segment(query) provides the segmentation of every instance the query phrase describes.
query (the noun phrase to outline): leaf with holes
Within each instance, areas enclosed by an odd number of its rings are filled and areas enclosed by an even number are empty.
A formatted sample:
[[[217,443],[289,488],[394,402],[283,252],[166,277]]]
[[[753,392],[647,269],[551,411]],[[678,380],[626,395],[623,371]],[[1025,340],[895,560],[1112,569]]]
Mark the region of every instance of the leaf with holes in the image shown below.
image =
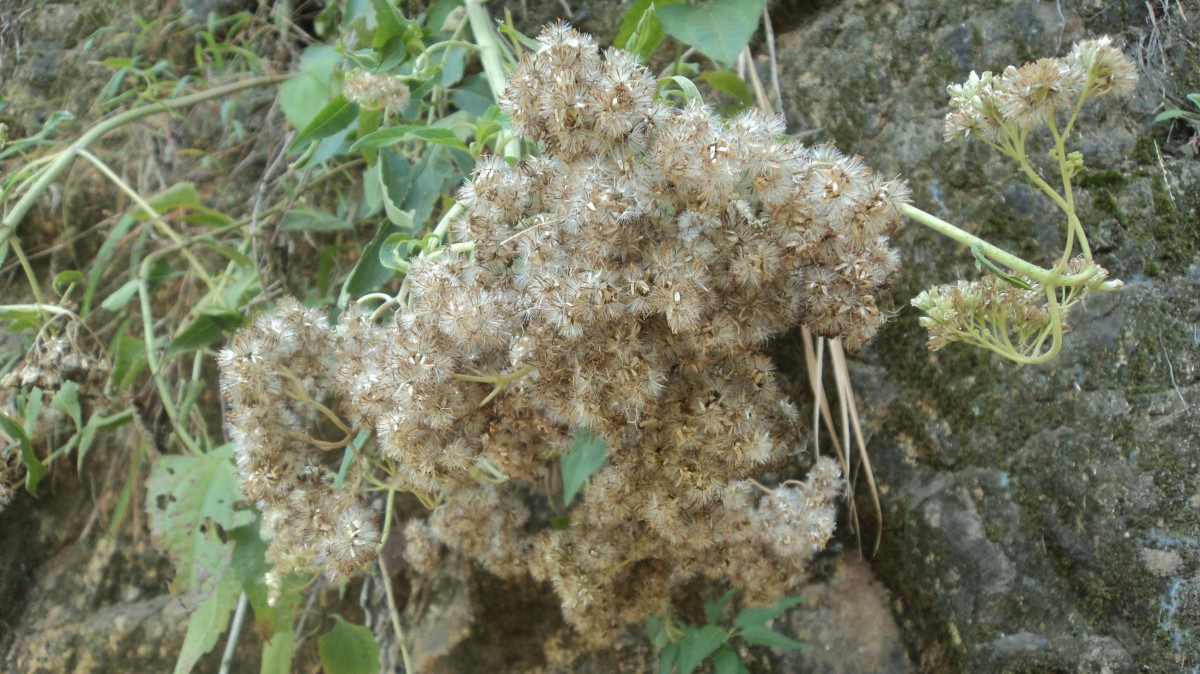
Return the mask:
[[[152,536],[157,546],[167,552],[176,566],[176,575],[172,585],[172,593],[196,603],[213,593],[230,562],[233,544],[222,540],[218,527],[226,532],[254,521],[254,512],[243,505],[243,497],[237,487],[232,445],[224,445],[200,456],[164,456],[156,462],[147,483],[146,509],[149,516]]]

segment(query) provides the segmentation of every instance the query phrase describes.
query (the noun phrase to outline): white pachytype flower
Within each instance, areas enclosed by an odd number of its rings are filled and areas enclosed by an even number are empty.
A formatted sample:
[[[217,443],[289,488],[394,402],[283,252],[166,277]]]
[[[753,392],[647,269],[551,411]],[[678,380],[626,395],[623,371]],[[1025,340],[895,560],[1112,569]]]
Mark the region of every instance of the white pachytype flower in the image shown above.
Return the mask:
[[[699,575],[728,578],[754,603],[774,600],[803,583],[805,563],[832,531],[840,481],[828,461],[819,462],[805,487],[778,490],[790,505],[777,509],[747,482],[767,470],[780,470],[803,432],[797,411],[786,399],[763,352],[763,343],[801,323],[856,350],[870,340],[884,319],[878,296],[899,264],[887,238],[908,195],[903,182],[875,177],[859,158],[779,138],[782,122],[750,111],[727,123],[697,101],[677,109],[655,99],[656,81],[633,57],[614,50],[601,55],[592,38],[558,24],[541,34],[539,49],[524,55],[501,101],[517,132],[540,145],[542,155],[513,164],[483,157],[459,194],[464,210],[449,229],[459,240],[475,242],[470,257],[443,249],[435,259],[413,259],[406,281],[413,295],[386,326],[372,325],[353,307],[330,329],[291,301],[237,336],[221,363],[241,465],[271,465],[289,453],[309,456],[322,473],[302,486],[311,497],[298,504],[279,497],[301,486],[295,472],[270,473],[285,484],[268,489],[265,471],[241,476],[275,534],[269,553],[276,565],[314,564],[340,576],[371,561],[375,519],[331,485],[328,454],[306,439],[327,440],[334,431],[305,395],[347,420],[349,438],[362,429],[375,430],[379,451],[394,464],[393,484],[440,504],[425,524],[406,525],[406,556],[415,569],[429,569],[443,544],[500,575],[531,574],[556,588],[568,622],[597,644],[667,604],[671,593]],[[535,523],[521,496],[547,477],[582,426],[608,443],[606,463],[570,510],[570,526],[560,530]],[[243,346],[264,337],[280,323],[296,331],[294,353],[261,355],[262,371],[289,385],[263,391],[247,391]],[[305,545],[304,531],[324,542],[305,555],[287,548]]]

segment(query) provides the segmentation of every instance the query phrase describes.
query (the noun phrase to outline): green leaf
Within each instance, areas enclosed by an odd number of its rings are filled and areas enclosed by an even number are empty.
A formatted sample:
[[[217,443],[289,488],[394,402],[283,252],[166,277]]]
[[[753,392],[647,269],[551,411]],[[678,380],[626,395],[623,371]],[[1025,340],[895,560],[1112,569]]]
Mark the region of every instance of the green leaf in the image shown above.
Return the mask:
[[[728,647],[723,645],[713,655],[714,670],[716,674],[749,674],[748,670],[737,654]]]
[[[701,74],[700,78],[714,88],[735,98],[744,106],[750,106],[754,104],[754,96],[748,84],[740,77],[732,71],[707,71]]]
[[[113,354],[113,367],[110,380],[117,391],[126,390],[133,384],[137,376],[146,364],[145,347],[143,340],[127,335],[119,334],[110,350]]]
[[[681,648],[680,642],[669,643],[662,651],[660,655],[660,659],[659,674],[670,674],[678,660]]]
[[[764,0],[713,0],[702,4],[677,4],[661,7],[658,11],[658,16],[666,32],[727,67],[731,66],[753,36],[762,13]]]
[[[82,427],[82,412],[79,401],[77,383],[68,380],[63,382],[61,387],[51,400],[51,408],[66,414],[72,421],[77,431]]]
[[[1026,290],[1030,290],[1034,289],[1022,278],[1005,272],[983,254],[981,246],[975,245],[971,247],[971,251],[976,260],[976,268],[979,269],[985,267],[996,276],[1015,287]]]
[[[607,456],[607,444],[589,429],[582,429],[576,432],[573,447],[561,456],[560,461],[563,483],[563,505],[569,505],[582,486],[591,476],[605,464]]]
[[[52,280],[52,289],[61,296],[66,290],[70,286],[83,279],[82,273],[76,270],[66,270],[55,275]]]
[[[620,28],[613,43],[626,51],[636,54],[642,62],[647,62],[664,39],[664,30],[655,10],[679,2],[679,0],[637,0],[629,10],[624,14]]]
[[[357,118],[359,110],[358,104],[348,100],[343,95],[338,95],[328,102],[307,125],[300,132],[290,148],[294,150],[302,146],[308,141],[325,139],[349,127]]]
[[[122,217],[105,237],[91,265],[85,290],[80,315],[85,317],[90,314],[95,294],[98,288],[103,272],[109,268],[109,263],[114,255],[121,241],[132,226],[137,222],[132,216],[127,215]],[[133,291],[136,292],[136,284]]]
[[[288,212],[285,216],[281,229],[285,231],[309,231],[322,232],[348,230],[353,228],[353,224],[347,220],[336,216],[322,209],[307,207],[298,207]]]
[[[448,129],[416,125],[404,125],[376,130],[361,138],[349,147],[351,152],[367,148],[379,148],[393,145],[403,141],[412,140],[418,140],[447,146],[467,152],[467,147],[453,132]]]
[[[114,291],[101,302],[101,307],[106,310],[114,313],[123,310],[137,293],[138,289],[138,279],[131,279]]]
[[[333,629],[319,639],[318,647],[321,664],[327,674],[377,674],[380,670],[379,647],[371,630],[364,626],[351,625],[339,616],[335,616],[336,623]]]
[[[239,585],[231,573],[223,573],[219,578],[210,595],[201,601],[189,618],[184,640],[174,670],[175,674],[188,674],[203,655],[211,650],[228,627],[232,613],[238,601],[241,590]]]
[[[35,497],[38,485],[47,472],[46,468],[37,457],[30,439],[21,424],[6,415],[0,414],[0,428],[19,444],[22,460],[26,468],[26,490]]]
[[[738,590],[735,588],[729,590],[717,600],[708,600],[705,604],[706,615],[708,619],[708,623],[714,625],[718,624],[725,609]]]
[[[726,640],[728,636],[727,631],[712,625],[708,625],[697,629],[689,629],[685,637],[680,642],[680,651],[677,664],[679,674],[691,674],[701,662],[719,648]]]
[[[671,640],[666,629],[666,621],[658,616],[652,615],[647,618],[647,626],[649,635],[651,642],[655,649],[662,649]]]
[[[339,294],[337,305],[343,308],[353,298],[357,298],[378,288],[393,277],[395,272],[383,266],[380,261],[379,252],[385,240],[392,234],[397,232],[398,228],[390,222],[383,222],[371,243],[362,252],[354,268],[348,276]]]
[[[197,190],[191,183],[183,182],[174,185],[158,193],[147,200],[147,204],[152,208],[155,214],[160,215],[179,208],[195,208],[201,205]],[[151,214],[142,209],[136,209],[130,212],[134,218],[140,220],[147,220],[153,218]]]
[[[375,10],[377,27],[373,37],[372,47],[377,50],[384,46],[389,40],[404,33],[407,22],[391,0],[372,0],[372,4]]]
[[[1196,119],[1199,115],[1196,112],[1173,108],[1164,111],[1155,116],[1155,122],[1160,122],[1180,118]]]
[[[330,96],[330,83],[333,70],[342,58],[335,47],[324,45],[314,45],[306,48],[300,59],[299,70],[301,74],[282,84],[279,91],[280,106],[289,122],[294,128],[301,129],[306,127],[316,116]]]
[[[6,326],[6,329],[11,332],[19,332],[27,330],[38,330],[42,325],[42,315],[37,309],[27,309],[23,308],[19,309],[8,307],[0,307],[0,320],[12,322],[12,326]]]
[[[752,644],[787,649],[801,649],[807,646],[803,643],[774,631],[764,625],[749,625],[740,629],[740,635],[742,639]]]
[[[274,633],[271,637],[263,646],[260,674],[289,674],[292,670],[292,659],[295,646],[293,632],[290,628]]]
[[[570,519],[569,514],[564,514],[551,517],[550,522],[554,531],[563,531],[570,528]]]
[[[1200,93],[1191,93],[1186,96],[1186,98],[1199,108],[1200,106]]]
[[[805,601],[805,596],[791,596],[783,598],[768,607],[751,607],[743,609],[735,619],[734,626],[738,628],[750,626],[760,626],[778,617],[791,608]]]
[[[659,97],[663,98],[673,93],[678,93],[683,99],[685,103],[692,100],[703,100],[699,91],[695,84],[689,79],[681,75],[676,75],[660,79],[658,83]],[[678,88],[673,88],[669,86],[672,82]]]
[[[237,485],[232,445],[226,444],[203,455],[163,456],[155,463],[147,483],[146,509],[149,516],[152,537],[159,548],[164,549],[174,562],[176,575],[172,583],[172,592],[187,599],[213,595],[224,571],[230,562],[233,544],[222,539],[217,527],[227,532],[254,521],[254,511],[245,508]]]
[[[179,355],[203,349],[218,341],[224,333],[233,331],[242,326],[245,317],[240,312],[214,309],[203,312],[189,325],[173,338],[164,357],[169,359]]]
[[[380,248],[379,255],[380,262],[384,267],[406,273],[409,269],[408,256],[412,248],[406,244],[413,241],[409,234],[401,232],[393,234],[387,237]]]

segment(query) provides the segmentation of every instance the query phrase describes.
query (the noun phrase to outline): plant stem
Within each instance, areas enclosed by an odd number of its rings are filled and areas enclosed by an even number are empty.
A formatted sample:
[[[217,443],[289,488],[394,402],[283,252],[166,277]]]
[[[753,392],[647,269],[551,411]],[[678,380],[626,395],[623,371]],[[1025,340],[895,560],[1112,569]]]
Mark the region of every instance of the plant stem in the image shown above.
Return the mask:
[[[909,204],[901,204],[902,214],[940,234],[972,248],[977,247],[990,259],[1045,285],[1056,284],[1062,279],[1058,275],[1033,264],[959,228],[954,225]]]
[[[112,130],[149,116],[191,106],[211,99],[218,98],[246,89],[275,84],[290,79],[291,74],[258,77],[214,88],[174,99],[138,107],[116,115],[98,123],[82,135],[73,143],[59,153],[0,223],[0,250],[14,233],[18,225],[46,189],[67,170],[77,155],[91,144]],[[0,254],[0,264],[4,256]]]

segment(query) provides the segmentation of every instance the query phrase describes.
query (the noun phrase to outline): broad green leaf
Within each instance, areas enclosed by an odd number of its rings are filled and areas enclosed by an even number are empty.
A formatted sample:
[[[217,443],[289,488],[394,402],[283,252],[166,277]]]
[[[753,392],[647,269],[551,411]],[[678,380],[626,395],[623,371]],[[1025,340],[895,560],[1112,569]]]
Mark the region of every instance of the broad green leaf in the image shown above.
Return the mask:
[[[607,444],[589,429],[583,429],[576,432],[573,447],[560,457],[563,485],[563,505],[569,505],[579,490],[595,472],[605,464],[607,457]]]
[[[477,115],[485,115],[490,108],[497,104],[485,77],[478,75],[471,75],[466,77],[462,84],[454,89],[451,94],[451,98],[456,108]]]
[[[764,0],[714,0],[699,4],[674,4],[658,8],[658,17],[667,33],[727,67],[731,66],[753,36],[762,13]]]
[[[709,625],[696,629],[689,629],[686,635],[680,642],[680,650],[677,665],[679,674],[691,674],[701,662],[719,648],[726,640],[728,636],[726,631],[713,625]]]
[[[318,647],[321,664],[327,674],[378,674],[380,670],[379,647],[371,630],[364,626],[358,626],[348,623],[339,616],[335,616],[335,625],[331,631],[319,638]]]
[[[413,169],[413,178],[411,187],[404,202],[401,206],[402,210],[412,212],[414,222],[418,227],[423,225],[430,219],[435,203],[452,187],[457,187],[462,178],[448,157],[450,151],[441,145],[427,152]]]
[[[285,216],[281,229],[285,231],[314,231],[318,232],[339,231],[353,228],[353,223],[343,218],[338,217],[322,209],[307,207],[298,207],[288,212]]]
[[[748,670],[737,654],[728,647],[723,645],[713,655],[714,670],[715,674],[749,674]]]
[[[668,643],[670,638],[666,628],[666,621],[658,616],[652,615],[647,618],[647,626],[649,635],[651,642],[655,649],[661,649]]]
[[[362,251],[354,268],[348,276],[339,294],[337,305],[343,308],[352,299],[376,290],[394,276],[394,271],[383,266],[379,258],[379,252],[385,240],[392,234],[397,232],[398,228],[389,221],[382,224],[371,243]]]
[[[401,14],[392,0],[372,0],[372,4],[375,10],[377,27],[373,37],[372,48],[379,49],[394,37],[403,35],[407,22]]]
[[[27,330],[38,330],[42,325],[42,314],[35,309],[6,307],[0,307],[0,321],[7,321],[13,324],[5,328],[11,332],[21,332]]]
[[[273,634],[263,646],[260,674],[289,674],[292,670],[292,659],[295,646],[293,633],[292,629],[288,628]]]
[[[237,486],[232,445],[224,445],[203,455],[164,456],[158,459],[147,482],[146,510],[149,516],[152,537],[160,549],[164,549],[175,563],[176,575],[172,583],[172,593],[188,598],[205,597],[214,593],[231,558],[233,545],[223,539],[217,527],[227,532],[254,521],[254,512],[238,505],[244,500]]]
[[[241,591],[240,587],[232,573],[223,573],[215,584],[211,594],[200,602],[189,618],[184,640],[174,670],[175,674],[188,674],[203,655],[211,650],[228,627],[232,613],[237,604]]]
[[[740,611],[734,622],[734,626],[738,628],[750,626],[760,626],[778,617],[791,608],[805,601],[805,596],[790,596],[781,599],[770,606],[762,607],[749,607]]]
[[[803,649],[807,645],[774,631],[764,625],[750,625],[740,629],[740,635],[742,639],[752,644],[787,649]]]
[[[754,104],[754,96],[748,84],[740,77],[732,71],[708,71],[701,74],[700,78],[714,88],[735,98],[744,106],[750,106]]]
[[[306,48],[300,59],[299,67],[300,75],[289,80],[281,85],[279,93],[280,106],[289,122],[294,128],[303,129],[316,117],[330,96],[330,82],[333,70],[342,58],[335,47],[324,45],[314,45]]]
[[[42,478],[46,475],[47,469],[38,458],[35,452],[30,439],[21,424],[6,415],[0,414],[0,428],[8,435],[19,444],[22,460],[26,468],[26,489],[31,495],[36,496],[37,487]]]
[[[133,420],[134,416],[134,409],[127,409],[120,412],[105,416],[99,413],[95,412],[90,416],[80,433],[79,443],[76,450],[77,456],[77,471],[82,474],[84,460],[90,450],[96,436],[100,430],[118,427]]]
[[[308,141],[325,139],[349,127],[357,118],[359,110],[358,104],[348,100],[343,95],[338,95],[328,102],[307,125],[300,132],[292,145],[292,149],[300,148]]]

